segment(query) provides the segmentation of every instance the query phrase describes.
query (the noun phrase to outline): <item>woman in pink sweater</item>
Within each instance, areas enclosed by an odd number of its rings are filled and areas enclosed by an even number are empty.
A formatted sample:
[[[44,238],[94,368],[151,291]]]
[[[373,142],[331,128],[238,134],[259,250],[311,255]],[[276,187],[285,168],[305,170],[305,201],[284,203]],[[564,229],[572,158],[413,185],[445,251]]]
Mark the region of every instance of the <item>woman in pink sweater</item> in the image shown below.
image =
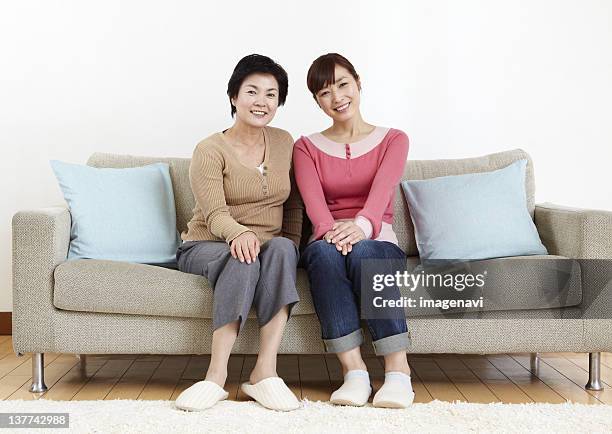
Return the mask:
[[[405,253],[399,248],[393,228],[393,199],[407,159],[408,137],[400,130],[371,125],[363,120],[359,109],[361,85],[360,78],[352,64],[340,54],[331,53],[318,57],[308,70],[307,84],[316,102],[333,123],[327,130],[298,139],[293,154],[295,177],[313,228],[313,234],[303,254],[302,262],[308,273],[315,309],[321,324],[322,336],[326,350],[337,354],[343,369],[344,384],[331,395],[331,403],[361,406],[368,401],[371,391],[368,372],[359,350],[364,339],[359,320],[365,319],[372,337],[375,353],[385,357],[385,383],[374,397],[373,404],[381,407],[406,408],[414,399],[406,354],[409,338],[403,309],[389,309],[359,316],[363,295],[371,295],[372,285],[361,284],[362,268],[374,266],[377,274],[393,274],[403,264],[405,270]],[[393,287],[386,290],[385,297],[400,298],[399,288]]]

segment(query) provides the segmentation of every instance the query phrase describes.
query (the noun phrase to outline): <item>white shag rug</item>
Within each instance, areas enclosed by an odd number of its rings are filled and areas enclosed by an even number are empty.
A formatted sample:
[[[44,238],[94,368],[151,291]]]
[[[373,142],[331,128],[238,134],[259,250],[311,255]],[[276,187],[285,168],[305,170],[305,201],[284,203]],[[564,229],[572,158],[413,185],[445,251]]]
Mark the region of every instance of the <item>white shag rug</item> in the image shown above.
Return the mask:
[[[202,412],[186,412],[176,409],[173,401],[104,400],[94,401],[56,401],[40,399],[32,401],[17,400],[11,401],[0,401],[0,412],[68,412],[70,416],[70,429],[20,429],[13,431],[20,433],[32,432],[38,434],[47,432],[57,434],[64,432],[93,433],[235,433],[240,432],[257,433],[261,432],[298,433],[343,433],[347,432],[364,433],[450,432],[454,433],[469,432],[502,433],[535,432],[550,433],[612,432],[612,406],[575,404],[569,402],[562,404],[474,404],[458,402],[454,403],[435,401],[425,404],[414,404],[407,410],[380,409],[369,406],[359,408],[334,406],[328,403],[304,401],[301,409],[287,413],[267,410],[254,402],[223,401],[212,408]]]

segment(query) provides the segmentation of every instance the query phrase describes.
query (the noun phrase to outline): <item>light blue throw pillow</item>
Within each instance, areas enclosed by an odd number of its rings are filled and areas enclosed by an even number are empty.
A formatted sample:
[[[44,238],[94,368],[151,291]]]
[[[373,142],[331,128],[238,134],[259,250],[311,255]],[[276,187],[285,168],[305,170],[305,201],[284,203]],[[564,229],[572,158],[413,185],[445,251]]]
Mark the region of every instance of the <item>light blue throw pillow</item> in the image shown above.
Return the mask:
[[[70,210],[72,220],[71,229],[71,237],[68,259],[88,258],[154,264],[162,264],[176,261],[175,256],[180,240],[176,227],[176,217],[175,204],[168,164],[158,163],[141,167],[119,169],[111,168],[96,168],[52,160],[51,165]]]
[[[525,255],[546,255],[547,251],[540,239],[536,228],[526,206],[525,179],[527,160],[523,159],[515,162],[504,168],[489,172],[441,177],[423,180],[408,180],[401,183],[409,208],[415,231],[415,236],[419,253],[422,259],[437,259],[470,260]]]

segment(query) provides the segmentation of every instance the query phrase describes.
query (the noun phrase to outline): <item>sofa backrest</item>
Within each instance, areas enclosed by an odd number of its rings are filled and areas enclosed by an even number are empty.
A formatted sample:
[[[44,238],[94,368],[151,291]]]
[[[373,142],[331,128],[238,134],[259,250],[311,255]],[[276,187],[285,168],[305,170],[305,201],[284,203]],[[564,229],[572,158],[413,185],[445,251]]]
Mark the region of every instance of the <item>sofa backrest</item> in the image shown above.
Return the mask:
[[[532,160],[525,151],[518,149],[473,158],[436,160],[409,160],[406,165],[402,180],[411,179],[425,179],[442,176],[484,172],[502,168],[520,159],[528,159],[525,184],[527,204],[530,214],[533,218],[535,207],[535,187]],[[86,164],[93,167],[119,168],[136,167],[160,162],[164,162],[169,164],[175,199],[177,224],[177,229],[181,232],[187,229],[187,224],[193,215],[195,203],[189,180],[189,158],[166,158],[146,157],[101,153],[93,153]],[[406,202],[400,188],[396,190],[395,205],[395,215],[393,227],[397,235],[400,246],[410,256],[418,255],[414,233],[414,229]]]

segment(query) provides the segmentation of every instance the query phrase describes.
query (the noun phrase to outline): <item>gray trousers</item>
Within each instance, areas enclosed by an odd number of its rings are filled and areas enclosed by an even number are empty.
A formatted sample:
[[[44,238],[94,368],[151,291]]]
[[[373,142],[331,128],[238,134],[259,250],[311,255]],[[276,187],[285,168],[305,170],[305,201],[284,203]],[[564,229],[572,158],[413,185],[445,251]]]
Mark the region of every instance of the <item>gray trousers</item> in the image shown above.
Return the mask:
[[[227,243],[220,241],[186,241],[176,250],[179,271],[205,276],[213,288],[213,330],[237,320],[240,321],[239,332],[244,327],[251,306],[255,307],[260,327],[268,323],[282,307],[288,305],[289,317],[293,307],[299,300],[296,285],[296,269],[299,255],[297,247],[291,240],[283,237],[276,237],[262,245],[257,259],[249,264],[240,262],[232,257]]]

